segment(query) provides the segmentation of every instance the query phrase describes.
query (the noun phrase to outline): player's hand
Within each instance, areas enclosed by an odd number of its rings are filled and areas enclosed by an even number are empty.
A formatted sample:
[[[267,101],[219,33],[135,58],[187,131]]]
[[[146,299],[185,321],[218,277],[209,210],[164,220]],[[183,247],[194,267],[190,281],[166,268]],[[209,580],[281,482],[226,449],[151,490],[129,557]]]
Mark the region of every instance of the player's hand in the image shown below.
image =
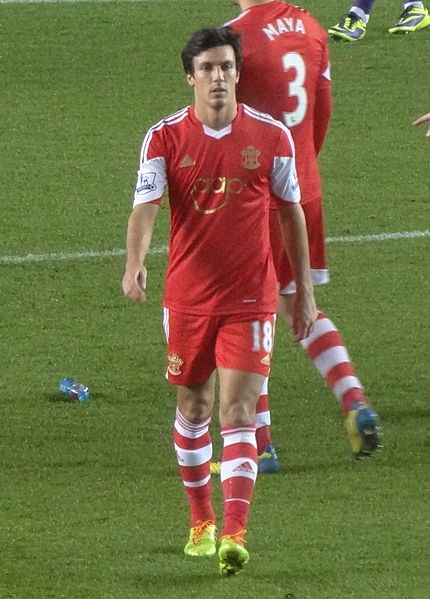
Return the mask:
[[[126,297],[135,301],[142,302],[146,302],[146,296],[145,291],[146,287],[147,271],[143,264],[135,267],[131,267],[127,266],[122,282],[122,288]]]
[[[317,311],[313,293],[313,289],[302,292],[297,291],[295,295],[295,300],[293,306],[293,323],[292,328],[294,341],[298,342],[306,338],[311,334],[317,315]]]
[[[412,125],[416,126],[421,124],[424,123],[430,123],[430,112],[422,116],[413,122]],[[430,124],[426,134],[427,137],[430,137]]]

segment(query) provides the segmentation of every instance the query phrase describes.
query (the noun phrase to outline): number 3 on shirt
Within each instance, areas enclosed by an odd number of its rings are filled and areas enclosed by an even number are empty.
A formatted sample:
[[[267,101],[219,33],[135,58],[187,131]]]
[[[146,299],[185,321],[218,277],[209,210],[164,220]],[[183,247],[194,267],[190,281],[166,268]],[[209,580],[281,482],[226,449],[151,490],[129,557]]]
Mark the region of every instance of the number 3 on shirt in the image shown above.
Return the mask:
[[[297,97],[297,106],[295,110],[291,112],[283,112],[283,120],[287,127],[293,127],[299,125],[305,117],[308,104],[308,99],[306,90],[303,86],[306,75],[306,65],[301,55],[295,52],[293,52],[282,55],[282,63],[284,72],[294,69],[296,74],[294,79],[288,84],[288,93],[289,97]]]
[[[251,321],[253,344],[252,351],[259,351],[262,349],[267,353],[271,353],[273,346],[273,326],[270,320],[261,321],[257,320]]]

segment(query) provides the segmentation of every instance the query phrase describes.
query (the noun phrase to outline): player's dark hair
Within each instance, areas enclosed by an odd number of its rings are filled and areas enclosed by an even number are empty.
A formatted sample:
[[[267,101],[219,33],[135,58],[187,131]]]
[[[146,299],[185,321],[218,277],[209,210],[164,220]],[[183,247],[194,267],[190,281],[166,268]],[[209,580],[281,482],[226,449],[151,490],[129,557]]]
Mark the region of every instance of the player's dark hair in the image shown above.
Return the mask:
[[[237,72],[241,67],[242,57],[240,38],[240,34],[236,32],[229,26],[214,28],[204,28],[197,31],[192,35],[182,51],[181,56],[184,69],[186,73],[192,75],[194,72],[194,66],[193,59],[205,51],[212,48],[220,46],[229,45],[233,48],[235,56]]]

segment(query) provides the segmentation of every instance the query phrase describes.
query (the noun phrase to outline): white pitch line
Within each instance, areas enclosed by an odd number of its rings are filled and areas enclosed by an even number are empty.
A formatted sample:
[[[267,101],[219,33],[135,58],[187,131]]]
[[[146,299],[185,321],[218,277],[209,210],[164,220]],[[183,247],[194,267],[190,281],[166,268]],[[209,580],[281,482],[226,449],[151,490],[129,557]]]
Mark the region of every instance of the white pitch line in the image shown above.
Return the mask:
[[[91,258],[98,257],[105,257],[122,256],[126,253],[124,249],[115,249],[111,250],[94,251],[80,252],[60,252],[41,254],[29,254],[21,256],[0,256],[0,263],[18,264],[28,262],[56,261]],[[167,253],[167,246],[162,246],[160,247],[150,248],[148,252],[150,254],[163,254]]]
[[[356,242],[379,241],[402,239],[419,238],[426,237],[430,237],[430,230],[424,231],[400,232],[388,233],[374,234],[351,236],[329,237],[325,238],[327,243],[336,242]]]
[[[55,261],[101,257],[106,257],[121,256],[125,255],[125,249],[115,249],[111,250],[94,251],[78,252],[59,252],[40,254],[30,254],[18,256],[0,256],[0,263],[7,264],[15,264],[32,262]],[[430,237],[430,230],[424,231],[400,232],[351,236],[331,237],[326,238],[326,243],[361,242],[384,241],[390,240],[409,239]],[[149,254],[165,254],[167,251],[167,246],[149,248]]]

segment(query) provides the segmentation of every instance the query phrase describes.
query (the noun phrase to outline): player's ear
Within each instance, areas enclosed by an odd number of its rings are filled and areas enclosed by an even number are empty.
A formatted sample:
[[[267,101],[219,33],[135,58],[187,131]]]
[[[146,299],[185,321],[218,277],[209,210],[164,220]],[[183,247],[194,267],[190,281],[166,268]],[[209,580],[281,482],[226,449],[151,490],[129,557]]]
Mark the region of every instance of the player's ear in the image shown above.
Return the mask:
[[[195,83],[194,76],[190,74],[187,74],[186,79],[187,79],[187,83],[192,87],[196,86],[195,85]]]
[[[236,84],[237,84],[240,78],[240,71],[237,71],[236,78]]]

